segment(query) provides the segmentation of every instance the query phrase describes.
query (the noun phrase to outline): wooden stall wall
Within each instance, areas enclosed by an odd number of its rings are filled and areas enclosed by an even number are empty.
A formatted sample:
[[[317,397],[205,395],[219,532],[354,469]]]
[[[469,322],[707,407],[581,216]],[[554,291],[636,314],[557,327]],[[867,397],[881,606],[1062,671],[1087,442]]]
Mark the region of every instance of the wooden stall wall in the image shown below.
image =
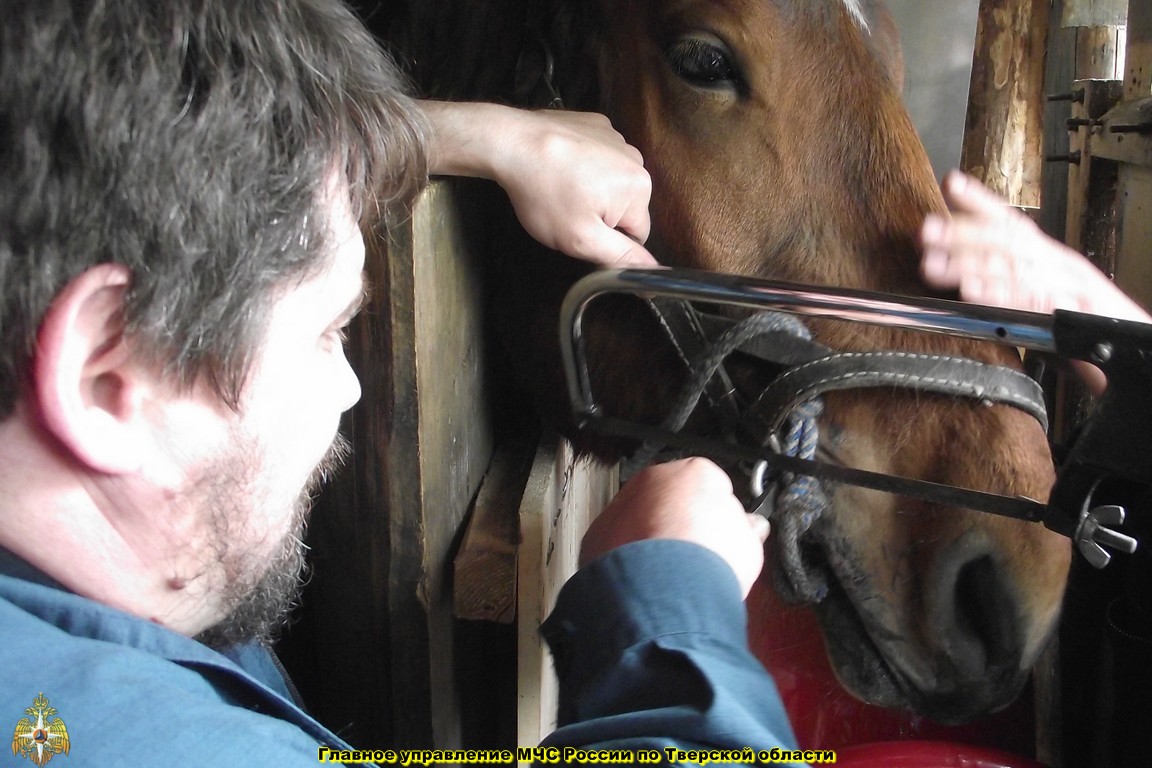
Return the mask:
[[[313,712],[360,748],[514,748],[518,742],[518,711],[542,713],[549,705],[518,682],[517,665],[530,661],[533,691],[545,688],[551,667],[536,630],[562,582],[574,571],[578,542],[586,524],[616,488],[614,471],[575,459],[566,444],[551,435],[541,440],[532,407],[511,380],[486,316],[488,264],[512,212],[499,188],[484,181],[435,179],[407,221],[396,222],[371,243],[367,271],[374,289],[372,301],[351,332],[350,355],[363,383],[363,397],[345,424],[356,451],[348,467],[320,499],[308,537],[314,571],[297,623],[281,646],[285,661]],[[511,82],[530,1],[498,0],[462,12],[453,0],[365,1],[354,4],[424,96],[499,100],[496,93]],[[553,718],[539,713],[520,733],[540,735]]]
[[[471,638],[464,651],[484,647],[486,636],[456,622],[452,613],[451,564],[465,518],[491,458],[495,437],[485,347],[482,268],[488,218],[482,185],[457,180],[435,182],[420,199],[410,219],[393,226],[370,242],[366,271],[372,286],[372,299],[352,330],[349,353],[363,385],[363,397],[345,423],[355,454],[335,484],[320,498],[309,532],[313,570],[299,621],[283,644],[285,659],[305,698],[321,720],[340,730],[354,745],[366,748],[452,746],[463,744],[469,726],[467,700],[475,694],[486,697],[476,711],[496,712],[500,701],[499,679],[476,683],[465,674],[485,666],[457,659],[462,636]],[[506,716],[512,711],[514,691],[510,683],[503,690]]]

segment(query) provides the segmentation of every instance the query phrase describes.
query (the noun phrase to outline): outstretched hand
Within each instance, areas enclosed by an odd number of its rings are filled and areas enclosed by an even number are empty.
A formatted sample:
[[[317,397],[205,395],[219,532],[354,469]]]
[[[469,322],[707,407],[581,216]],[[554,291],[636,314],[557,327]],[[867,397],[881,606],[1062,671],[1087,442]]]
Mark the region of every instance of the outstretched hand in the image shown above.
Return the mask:
[[[489,104],[424,102],[433,127],[431,172],[494,179],[506,192],[524,229],[542,244],[571,256],[608,267],[655,267],[656,260],[642,245],[649,238],[651,182],[639,150],[626,142],[602,114],[550,110],[530,111]]]
[[[710,549],[726,561],[736,574],[745,598],[761,571],[764,559],[763,545],[769,535],[769,524],[762,516],[746,513],[738,499],[733,495],[731,481],[725,472],[706,458],[690,458],[649,467],[631,478],[607,507],[593,522],[583,539],[580,557],[581,565],[624,544],[647,539],[672,539],[692,542]]]
[[[941,188],[953,216],[928,215],[920,231],[923,253],[921,272],[928,285],[945,289],[957,289],[962,299],[976,303],[1046,313],[1064,309],[1142,322],[1152,322],[1152,318],[1083,255],[1047,236],[1033,221],[993,193],[977,180],[957,171],[947,175]],[[1092,393],[1101,394],[1107,385],[1102,371],[1088,363],[1074,360],[1074,367]]]
[[[954,171],[945,178],[942,189],[952,217],[928,215],[920,234],[923,251],[922,275],[934,287],[958,290],[962,299],[971,302],[1044,313],[1065,309],[1147,322],[1150,317],[1081,254],[1046,235],[1031,219],[1005,202],[973,177]]]

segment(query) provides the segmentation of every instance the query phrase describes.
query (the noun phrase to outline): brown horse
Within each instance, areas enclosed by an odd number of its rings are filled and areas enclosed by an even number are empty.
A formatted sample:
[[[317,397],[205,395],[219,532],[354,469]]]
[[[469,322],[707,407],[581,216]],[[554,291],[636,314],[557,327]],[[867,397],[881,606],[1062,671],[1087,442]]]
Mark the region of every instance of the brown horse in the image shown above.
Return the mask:
[[[572,108],[602,111],[644,155],[653,180],[651,249],[665,264],[901,294],[922,294],[914,236],[926,213],[944,208],[928,162],[901,101],[902,59],[892,22],[882,3],[868,0],[547,0],[516,15],[529,29],[509,38],[530,47],[538,35],[554,58],[554,74],[538,73]],[[1016,695],[1056,623],[1070,558],[1069,542],[1039,526],[842,485],[831,490],[832,508],[804,537],[805,569],[829,585],[828,595],[815,604],[832,664],[846,687],[869,702],[915,709],[941,721],[958,721],[1005,706]],[[823,453],[848,466],[1044,500],[1054,477],[1046,439],[1036,421],[1013,409],[937,397],[872,391],[828,395],[822,423]],[[620,301],[603,310],[610,318],[593,353],[595,388],[615,411],[651,421],[684,376],[679,363],[644,310]],[[962,356],[1019,367],[1013,350],[956,340],[823,321],[811,327],[823,344],[842,350],[913,349]],[[502,285],[520,285],[521,304],[501,299],[518,320],[512,327],[537,329],[538,344],[554,343],[554,297],[579,268],[537,257],[517,261]],[[562,387],[551,362],[540,386],[563,408]],[[475,91],[455,95],[498,99],[506,94]],[[535,324],[523,320],[540,307],[548,307]],[[661,372],[639,386],[636,372]],[[462,74],[434,73],[441,84]]]

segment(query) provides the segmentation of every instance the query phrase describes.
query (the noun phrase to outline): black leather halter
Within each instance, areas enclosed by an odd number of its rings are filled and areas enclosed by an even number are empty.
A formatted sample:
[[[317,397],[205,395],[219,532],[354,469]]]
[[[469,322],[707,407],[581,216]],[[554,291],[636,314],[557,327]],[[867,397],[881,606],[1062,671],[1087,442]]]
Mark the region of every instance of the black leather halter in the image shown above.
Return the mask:
[[[603,413],[591,397],[581,335],[563,340],[568,347],[575,340],[571,363],[580,362],[572,377],[577,392],[573,404],[579,420],[594,428],[597,421],[605,422],[605,430],[651,441],[667,438],[666,444],[687,450],[700,449],[715,450],[717,440],[677,434],[702,399],[739,443],[722,452],[739,457],[749,442],[758,455],[780,437],[780,431],[797,407],[829,391],[868,388],[900,389],[972,399],[983,403],[1011,405],[1034,417],[1047,431],[1047,415],[1040,386],[1028,376],[1010,368],[957,357],[896,352],[836,352],[810,339],[802,324],[790,315],[763,311],[743,321],[702,311],[684,298],[659,295],[639,286],[636,292],[644,294],[691,375],[667,420],[659,428],[637,424],[631,429]],[[939,485],[856,471],[840,466],[814,467],[780,458],[781,469],[947,503],[976,504],[975,508],[1027,519],[1040,519],[1039,511],[1025,500],[1019,505],[981,504],[987,494],[939,494]],[[734,351],[775,367],[780,372],[752,402],[738,403],[735,387],[723,363]],[[686,270],[632,271],[617,274],[636,276],[646,274],[661,282],[713,280],[719,276]],[[623,286],[616,286],[620,292],[632,292]],[[699,298],[717,302],[716,296]]]
[[[869,388],[901,389],[973,399],[989,405],[1004,404],[1020,409],[1037,420],[1047,433],[1048,421],[1041,387],[1031,378],[1013,369],[958,357],[893,351],[875,352],[835,352],[797,332],[780,329],[788,324],[779,313],[770,313],[779,320],[771,329],[751,334],[733,349],[783,369],[754,402],[737,414],[742,421],[754,417],[767,436],[778,432],[787,416],[801,404],[830,391]],[[649,302],[685,363],[693,370],[712,370],[713,403],[724,402],[732,413],[735,391],[720,362],[711,367],[706,361],[720,350],[725,356],[734,350],[716,344],[726,330],[739,326],[739,321],[723,316],[705,313],[686,301],[653,297]]]
[[[1012,369],[956,357],[898,352],[835,352],[812,340],[807,328],[793,316],[764,309],[739,320],[703,312],[690,302],[653,296],[648,302],[690,373],[664,428],[679,433],[693,411],[705,406],[718,418],[728,439],[803,460],[814,461],[821,443],[818,417],[823,410],[821,395],[836,390],[871,388],[895,389],[973,399],[989,405],[1006,404],[1027,412],[1048,429],[1042,389],[1032,379]],[[770,472],[767,459],[762,459],[750,468],[746,462],[728,469],[731,474],[746,473],[750,484],[749,508],[773,521],[777,531],[773,541],[778,554],[777,585],[780,595],[794,602],[819,602],[828,590],[821,570],[806,564],[800,541],[831,506],[822,481],[804,473]],[[741,398],[726,369],[726,360],[736,351],[778,374],[755,398]],[[625,466],[625,475],[650,462],[663,447],[648,441]]]
[[[1081,509],[1055,509],[1031,499],[1001,495],[857,469],[779,450],[783,428],[799,407],[830,391],[866,387],[896,388],[1008,405],[1031,415],[1046,429],[1047,420],[1041,387],[1019,371],[962,358],[893,352],[836,353],[808,340],[800,322],[779,319],[780,314],[830,318],[951,335],[1056,353],[1052,317],[930,299],[907,299],[859,291],[821,288],[688,270],[662,270],[602,270],[583,279],[569,292],[562,309],[561,344],[574,415],[580,427],[642,442],[650,453],[660,445],[710,457],[728,465],[757,466],[771,478],[810,477],[1043,524],[1074,539],[1087,558],[1100,567],[1110,558],[1101,545],[1132,552],[1136,542],[1109,527],[1118,523],[1107,510],[1092,508],[1088,494]],[[591,390],[582,326],[583,311],[594,298],[609,293],[635,294],[649,300],[692,375],[668,420],[660,425],[642,424],[604,413]],[[784,370],[746,409],[736,402],[731,378],[723,368],[723,359],[735,351],[780,365]],[[679,431],[700,401],[708,403],[722,424],[737,427],[730,438],[700,437]],[[690,308],[687,301],[757,310],[751,321],[736,321]],[[760,326],[745,333],[740,323]]]

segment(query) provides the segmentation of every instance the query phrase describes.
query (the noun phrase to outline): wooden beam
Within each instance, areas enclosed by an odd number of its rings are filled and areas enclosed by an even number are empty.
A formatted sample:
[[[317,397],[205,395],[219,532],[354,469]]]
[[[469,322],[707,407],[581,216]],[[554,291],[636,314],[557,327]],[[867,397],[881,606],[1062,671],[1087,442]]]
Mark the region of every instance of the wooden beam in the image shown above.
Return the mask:
[[[365,270],[374,295],[351,329],[349,356],[359,375],[363,393],[347,424],[354,447],[352,458],[335,485],[323,494],[308,531],[314,578],[304,594],[303,617],[293,630],[308,647],[307,657],[290,666],[313,712],[360,748],[454,746],[461,744],[463,712],[456,671],[459,658],[449,579],[454,546],[491,454],[493,441],[484,367],[482,271],[488,214],[475,181],[435,181],[418,202],[410,218],[369,241]]]
[[[589,524],[613,496],[618,484],[618,470],[575,458],[569,443],[551,436],[542,440],[528,481],[520,511],[522,542],[518,566],[518,710],[517,741],[518,745],[535,745],[556,727],[558,684],[552,666],[551,656],[539,633],[539,627],[553,607],[561,587],[576,570],[581,539]]]
[[[965,141],[960,165],[1017,206],[1039,207],[1043,163],[1041,151],[1044,98],[1045,47],[1048,35],[1050,0],[982,0],[979,15]]]
[[[1125,100],[1138,100],[1152,95],[1152,5],[1145,0],[1131,0],[1129,7],[1127,30],[1127,41],[1125,55]]]
[[[1126,22],[1128,7],[1128,0],[1063,0],[1060,14],[1062,26],[1068,27],[1123,26]]]
[[[391,229],[388,258],[381,275],[389,289],[381,312],[394,329],[391,346],[377,349],[375,360],[394,371],[391,388],[381,394],[379,427],[369,438],[382,448],[375,471],[385,478],[390,529],[388,582],[380,587],[388,590],[392,639],[393,713],[397,746],[454,746],[460,743],[460,713],[455,681],[455,631],[448,577],[454,544],[492,453],[492,430],[484,372],[482,264],[487,255],[476,250],[488,240],[484,227],[487,218],[472,185],[459,180],[439,180],[427,188],[408,223]]]
[[[454,562],[454,610],[457,618],[511,623],[515,620],[517,551],[520,543],[519,507],[535,454],[535,440],[530,444],[518,442],[498,447],[483,481],[462,543]]]
[[[1069,131],[1071,152],[1079,158],[1078,162],[1070,165],[1068,172],[1068,202],[1066,242],[1070,247],[1087,255],[1105,272],[1111,273],[1114,267],[1115,235],[1105,236],[1099,227],[1115,223],[1111,212],[1115,202],[1116,164],[1102,164],[1098,149],[1103,133],[1099,121],[1119,102],[1122,88],[1117,80],[1078,80],[1072,87],[1080,97],[1073,105]]]
[[[1108,26],[1076,27],[1076,78],[1083,80],[1119,80],[1122,76],[1123,53],[1125,37],[1121,28]]]
[[[1051,10],[1045,70],[1045,94],[1057,97],[1069,94],[1076,79],[1075,69],[1076,30],[1062,28],[1059,23],[1065,0],[1054,0]],[[1042,168],[1041,200],[1036,219],[1043,231],[1058,240],[1064,240],[1067,214],[1068,194],[1067,163],[1046,160]],[[1071,101],[1049,97],[1044,105],[1043,120],[1043,157],[1048,158],[1066,157],[1069,153],[1069,135],[1065,125],[1071,114]]]
[[[1106,133],[1108,146],[1122,163],[1119,174],[1117,202],[1120,231],[1119,250],[1116,260],[1116,282],[1146,308],[1152,307],[1152,134],[1147,130],[1152,121],[1152,4],[1144,0],[1131,0],[1129,7],[1123,105],[1109,113],[1110,124]],[[1135,131],[1115,134],[1111,129],[1119,125],[1137,127]]]

